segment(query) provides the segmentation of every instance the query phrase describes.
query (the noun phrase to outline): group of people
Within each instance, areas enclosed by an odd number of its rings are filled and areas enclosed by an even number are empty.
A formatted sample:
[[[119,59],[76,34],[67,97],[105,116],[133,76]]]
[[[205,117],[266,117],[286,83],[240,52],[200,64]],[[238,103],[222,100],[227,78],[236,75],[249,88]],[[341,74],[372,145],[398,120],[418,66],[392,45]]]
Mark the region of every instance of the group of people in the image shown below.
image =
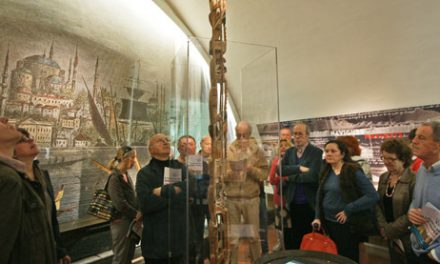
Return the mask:
[[[227,212],[231,263],[238,263],[240,240],[245,238],[248,243],[250,261],[255,261],[267,246],[261,227],[267,220],[262,214],[262,185],[267,178],[274,187],[274,202],[277,212],[276,223],[284,249],[299,249],[303,236],[315,230],[322,230],[334,240],[339,254],[359,262],[359,244],[376,231],[388,242],[391,263],[440,263],[440,239],[430,243],[428,247],[419,244],[408,228],[425,224],[427,220],[421,210],[428,202],[440,209],[440,122],[425,123],[418,127],[411,142],[400,139],[388,139],[381,145],[380,156],[388,170],[380,176],[377,192],[372,183],[368,164],[360,155],[359,143],[352,137],[341,137],[328,141],[322,150],[309,142],[310,130],[306,123],[297,123],[291,128],[281,128],[278,149],[269,167],[264,152],[252,135],[252,125],[242,120],[235,128],[236,138],[227,148],[227,161],[221,190]],[[120,147],[109,165],[111,169],[106,188],[113,203],[112,217],[110,224],[114,254],[113,263],[131,263],[139,237],[126,237],[133,224],[143,227],[141,242],[142,254],[147,264],[203,263],[210,253],[204,239],[205,224],[210,218],[207,199],[210,179],[208,165],[211,158],[211,139],[208,135],[200,141],[201,150],[196,154],[196,140],[190,135],[181,136],[177,142],[178,157],[174,159],[171,154],[171,141],[165,134],[155,134],[148,141],[148,150],[152,160],[138,171],[135,185],[128,173],[136,162],[136,151],[128,146]],[[47,171],[41,170],[35,158],[40,151],[27,131],[8,124],[7,118],[0,118],[0,202],[4,212],[0,216],[0,263],[70,263],[70,259],[63,247],[59,232],[52,186]],[[422,161],[420,167],[414,170],[413,155]]]
[[[415,235],[410,232],[410,226],[418,227],[430,220],[422,214],[422,209],[428,202],[440,209],[440,144],[440,122],[433,121],[423,124],[410,133],[410,140],[400,139],[386,139],[380,147],[380,156],[387,170],[380,177],[377,192],[372,184],[370,168],[365,160],[360,157],[359,143],[355,137],[345,136],[328,141],[324,147],[324,152],[309,142],[309,129],[306,123],[298,123],[293,126],[293,138],[289,127],[280,130],[280,138],[278,151],[272,162],[269,180],[274,186],[274,203],[278,211],[276,223],[282,223],[282,235],[285,249],[299,249],[304,235],[313,231],[322,230],[335,242],[339,254],[359,263],[359,245],[371,235],[377,234],[387,241],[391,263],[440,263],[440,237],[427,245],[421,245]]]

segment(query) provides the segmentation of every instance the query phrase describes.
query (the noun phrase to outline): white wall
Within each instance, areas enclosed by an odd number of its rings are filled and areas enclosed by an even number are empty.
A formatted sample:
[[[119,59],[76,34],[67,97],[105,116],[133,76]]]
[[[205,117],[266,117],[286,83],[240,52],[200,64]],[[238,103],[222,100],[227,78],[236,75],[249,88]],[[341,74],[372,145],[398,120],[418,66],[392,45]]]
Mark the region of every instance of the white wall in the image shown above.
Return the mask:
[[[440,103],[438,94],[440,79],[440,0],[330,0],[229,0],[228,4],[227,23],[229,40],[254,43],[278,47],[278,53],[281,120],[287,120],[402,107]],[[196,36],[210,37],[211,33],[207,17],[209,12],[208,1],[192,0],[157,0],[157,2],[167,2],[173,7],[177,14]],[[239,97],[239,79],[230,73],[232,94]],[[261,111],[261,106],[255,106],[255,116]]]

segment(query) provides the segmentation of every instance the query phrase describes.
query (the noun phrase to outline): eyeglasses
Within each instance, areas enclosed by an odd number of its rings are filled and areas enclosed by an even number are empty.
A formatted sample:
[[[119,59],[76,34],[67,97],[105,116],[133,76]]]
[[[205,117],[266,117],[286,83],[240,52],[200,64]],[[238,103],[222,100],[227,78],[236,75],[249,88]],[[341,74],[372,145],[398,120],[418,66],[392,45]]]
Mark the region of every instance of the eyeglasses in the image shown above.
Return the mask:
[[[28,138],[27,136],[23,135],[21,139],[17,142],[17,144],[24,143],[28,143],[33,141],[34,139],[34,138],[30,136]]]
[[[388,157],[380,156],[380,159],[384,161],[393,162],[399,159],[397,158]]]
[[[239,139],[247,139],[249,138],[249,134],[247,133],[236,133],[236,138]]]

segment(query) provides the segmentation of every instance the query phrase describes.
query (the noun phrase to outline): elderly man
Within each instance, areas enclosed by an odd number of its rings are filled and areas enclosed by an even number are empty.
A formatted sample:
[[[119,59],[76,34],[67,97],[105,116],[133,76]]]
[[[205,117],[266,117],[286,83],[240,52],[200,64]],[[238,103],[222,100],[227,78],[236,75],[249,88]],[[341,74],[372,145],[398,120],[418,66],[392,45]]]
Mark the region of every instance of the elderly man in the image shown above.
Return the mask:
[[[186,164],[188,155],[189,156],[197,154],[196,153],[196,143],[195,138],[189,135],[184,135],[179,138],[178,143],[178,151],[180,155],[179,156],[177,160],[182,164]]]
[[[267,163],[264,157],[264,152],[259,148],[255,139],[251,137],[252,130],[249,123],[243,121],[238,123],[235,129],[236,133],[236,140],[232,142],[228,149],[228,172],[225,181],[224,193],[227,207],[229,214],[231,253],[231,263],[237,263],[238,259],[238,246],[240,237],[248,237],[251,262],[255,261],[259,257],[261,252],[261,248],[259,240],[259,203],[260,183],[266,179],[267,175]],[[243,224],[240,219],[243,219]]]
[[[282,127],[279,132],[279,140],[286,140],[290,142],[292,141],[292,136],[291,129],[288,127]]]
[[[30,181],[26,174],[26,168],[25,164],[12,158],[15,145],[22,139],[22,134],[16,130],[14,126],[9,125],[6,118],[0,117],[0,207],[2,211],[0,215],[0,263],[12,263],[16,264],[35,263],[56,263],[56,256],[55,243],[48,215],[46,206],[38,194],[43,192],[42,185]]]
[[[156,134],[150,139],[148,148],[152,158],[149,163],[138,172],[136,184],[136,190],[141,211],[143,215],[143,233],[141,247],[143,257],[147,263],[158,264],[179,264],[184,263],[186,248],[186,232],[187,228],[186,215],[186,185],[184,181],[186,175],[184,166],[176,160],[170,159],[170,140],[163,134]]]
[[[423,160],[422,165],[417,172],[416,177],[416,184],[414,189],[413,198],[408,215],[409,221],[413,224],[418,226],[426,223],[427,219],[423,216],[421,208],[425,206],[428,202],[440,210],[440,126],[440,122],[433,121],[423,124],[417,128],[416,135],[412,142],[413,151],[416,156]],[[440,237],[430,243],[428,248],[424,248],[419,245],[413,233],[411,236],[412,248],[419,258],[419,263],[440,263]]]
[[[284,241],[286,249],[299,249],[303,235],[312,231],[310,223],[314,218],[315,199],[318,185],[318,180],[322,159],[322,150],[309,143],[309,127],[304,123],[298,123],[293,126],[294,146],[286,151],[281,164],[282,174],[288,177],[286,184],[286,204],[291,218],[292,228],[284,228]]]

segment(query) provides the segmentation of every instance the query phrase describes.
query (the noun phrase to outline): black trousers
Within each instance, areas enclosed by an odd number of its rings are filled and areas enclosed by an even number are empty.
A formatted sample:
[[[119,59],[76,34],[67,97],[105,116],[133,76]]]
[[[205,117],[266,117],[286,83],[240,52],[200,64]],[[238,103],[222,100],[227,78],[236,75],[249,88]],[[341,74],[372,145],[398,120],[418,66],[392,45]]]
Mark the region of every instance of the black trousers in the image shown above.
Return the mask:
[[[191,212],[193,217],[195,230],[194,230],[193,234],[195,237],[195,244],[196,264],[203,264],[206,257],[209,257],[209,247],[206,247],[204,242],[205,220],[206,219],[209,221],[210,218],[208,205],[200,204],[191,204]]]
[[[335,243],[337,247],[338,254],[344,256],[353,260],[359,263],[359,244],[361,240],[361,237],[355,235],[350,233],[350,227],[348,223],[342,224],[325,220],[325,224],[324,226],[326,231],[330,237]]]
[[[185,261],[183,256],[179,256],[181,257],[176,257],[160,259],[153,259],[145,258],[145,264],[184,264]]]
[[[312,210],[308,204],[297,204],[291,203],[289,212],[292,224],[292,228],[284,227],[283,234],[284,232],[284,244],[286,250],[291,249],[299,249],[303,236],[308,233],[312,232],[312,228],[311,224],[314,218],[315,214],[314,210]]]

